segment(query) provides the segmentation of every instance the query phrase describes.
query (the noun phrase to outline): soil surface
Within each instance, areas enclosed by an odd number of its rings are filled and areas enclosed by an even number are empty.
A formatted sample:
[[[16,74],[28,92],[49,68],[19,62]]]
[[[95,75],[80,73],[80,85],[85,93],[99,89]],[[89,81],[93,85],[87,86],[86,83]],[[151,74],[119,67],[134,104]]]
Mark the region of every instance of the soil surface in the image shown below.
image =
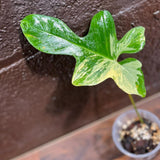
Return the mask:
[[[160,130],[157,124],[148,120],[144,118],[143,117],[144,123],[139,123],[141,122],[137,119],[136,119],[133,121],[128,121],[127,124],[124,124],[120,133],[120,139],[123,146],[126,150],[132,153],[139,154],[144,154],[149,152],[153,150],[160,142]]]

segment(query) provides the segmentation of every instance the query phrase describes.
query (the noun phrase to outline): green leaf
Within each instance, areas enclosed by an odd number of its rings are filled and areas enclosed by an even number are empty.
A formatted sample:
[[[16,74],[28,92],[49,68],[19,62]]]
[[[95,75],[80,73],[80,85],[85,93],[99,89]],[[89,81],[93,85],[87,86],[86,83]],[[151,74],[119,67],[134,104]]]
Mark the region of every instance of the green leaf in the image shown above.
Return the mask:
[[[115,26],[113,19],[111,15],[108,11],[99,11],[92,19],[88,35],[84,37],[80,37],[75,34],[65,23],[60,20],[55,18],[42,15],[37,15],[35,14],[26,16],[21,22],[21,27],[24,34],[28,40],[34,47],[43,52],[51,54],[56,54],[69,55],[74,56],[76,60],[76,64],[72,80],[73,85],[78,86],[90,86],[98,84],[102,82],[108,78],[112,78],[118,86],[120,88],[124,91],[129,94],[135,94],[144,97],[146,93],[144,82],[144,78],[143,74],[141,70],[141,63],[137,60],[133,58],[128,58],[120,62],[116,61],[121,53],[134,53],[140,51],[144,46],[145,42],[144,31],[144,27],[136,27],[132,29],[119,41],[117,40]]]
[[[143,49],[144,45],[145,45],[145,41],[144,32],[145,31],[144,27],[136,27],[127,32],[123,38],[119,41],[119,48],[121,49],[120,52],[123,53],[134,53],[138,52]]]

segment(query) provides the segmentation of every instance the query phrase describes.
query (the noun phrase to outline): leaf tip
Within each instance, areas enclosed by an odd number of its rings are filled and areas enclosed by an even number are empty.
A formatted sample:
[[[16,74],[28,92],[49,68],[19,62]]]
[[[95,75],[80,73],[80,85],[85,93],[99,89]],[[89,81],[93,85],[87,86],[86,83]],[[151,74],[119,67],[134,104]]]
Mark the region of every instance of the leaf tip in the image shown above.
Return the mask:
[[[72,76],[72,80],[71,81],[72,85],[77,86],[76,83],[74,76],[74,73]]]
[[[72,79],[72,85],[75,86],[81,86],[79,85],[77,84],[79,83],[76,83],[75,79],[74,81],[72,77]]]
[[[141,91],[140,89],[138,95],[142,97],[142,98],[146,97],[146,90],[145,85],[141,85]]]
[[[138,95],[141,97],[144,98],[146,97],[146,92]]]
[[[144,93],[143,91],[142,96],[143,98],[146,97],[146,88],[144,86]]]

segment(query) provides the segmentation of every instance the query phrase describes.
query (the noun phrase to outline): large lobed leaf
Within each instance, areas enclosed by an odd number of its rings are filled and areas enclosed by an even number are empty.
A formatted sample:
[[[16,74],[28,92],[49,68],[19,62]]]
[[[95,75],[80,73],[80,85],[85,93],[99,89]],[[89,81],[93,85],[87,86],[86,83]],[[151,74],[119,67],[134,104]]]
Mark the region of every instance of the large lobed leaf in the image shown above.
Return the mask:
[[[108,11],[99,11],[92,19],[88,35],[84,37],[80,37],[75,34],[65,23],[60,20],[55,18],[42,15],[33,14],[25,17],[21,22],[21,27],[24,34],[30,43],[37,49],[43,52],[51,54],[55,54],[70,55],[74,56],[76,60],[76,64],[72,80],[73,85],[78,86],[90,86],[98,84],[108,78],[112,78],[118,86],[120,88],[124,91],[129,94],[135,94],[144,97],[146,93],[144,82],[144,77],[140,67],[142,67],[141,62],[133,58],[128,58],[120,62],[116,61],[121,53],[135,53],[143,49],[145,43],[144,30],[146,30],[142,27],[136,27],[132,29],[119,41],[117,40],[115,26],[113,19],[111,15]]]

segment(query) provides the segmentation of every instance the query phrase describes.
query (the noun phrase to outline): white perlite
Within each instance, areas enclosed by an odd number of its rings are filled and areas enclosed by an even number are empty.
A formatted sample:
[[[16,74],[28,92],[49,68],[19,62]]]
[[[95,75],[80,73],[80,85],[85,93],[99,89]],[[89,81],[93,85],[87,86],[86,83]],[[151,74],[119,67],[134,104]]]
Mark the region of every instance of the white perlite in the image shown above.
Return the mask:
[[[150,132],[149,133],[149,129],[148,126],[145,124],[141,124],[142,127],[139,127],[135,126],[131,129],[130,133],[131,131],[131,137],[133,137],[133,138],[138,140],[142,139],[145,140],[149,140],[152,136]]]

